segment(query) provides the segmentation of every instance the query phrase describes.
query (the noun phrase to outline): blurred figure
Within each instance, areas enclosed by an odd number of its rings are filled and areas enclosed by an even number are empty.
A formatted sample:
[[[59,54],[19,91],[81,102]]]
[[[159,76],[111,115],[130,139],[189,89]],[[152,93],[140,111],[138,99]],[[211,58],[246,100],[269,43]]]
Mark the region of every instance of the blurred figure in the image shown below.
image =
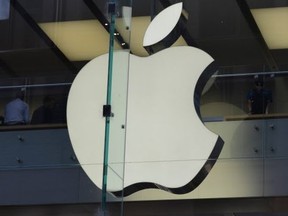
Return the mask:
[[[0,116],[0,125],[4,125],[4,117],[2,116]]]
[[[16,95],[16,98],[8,103],[5,107],[4,112],[4,124],[7,125],[20,125],[29,123],[29,107],[27,103],[25,101],[24,103],[25,90],[23,89],[20,90],[22,91],[18,91]]]
[[[268,114],[269,110],[268,110],[270,102],[271,104],[272,102],[272,95],[271,91],[263,88],[263,82],[260,78],[255,81],[255,85],[253,89],[249,91],[247,96],[248,104],[248,108],[249,114]]]
[[[53,113],[53,122],[56,123],[64,123],[68,122],[66,120],[66,113],[67,101],[67,97],[65,96],[59,100],[58,101],[55,105]]]
[[[31,124],[38,124],[53,123],[54,121],[54,109],[56,101],[53,97],[49,96],[45,96],[43,100],[43,105],[42,105],[34,111],[31,120]]]

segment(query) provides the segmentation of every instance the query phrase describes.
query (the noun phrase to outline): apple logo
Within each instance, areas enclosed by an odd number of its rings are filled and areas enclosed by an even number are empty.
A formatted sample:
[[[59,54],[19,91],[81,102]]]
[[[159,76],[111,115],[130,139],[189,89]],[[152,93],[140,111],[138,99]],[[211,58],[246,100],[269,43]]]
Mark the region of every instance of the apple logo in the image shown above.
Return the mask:
[[[217,69],[212,57],[203,51],[194,47],[181,46],[168,48],[147,57],[139,57],[131,54],[127,51],[114,51],[115,61],[113,67],[125,73],[115,73],[113,79],[120,83],[127,84],[127,104],[123,105],[124,109],[116,109],[112,102],[112,111],[114,115],[110,120],[117,129],[115,134],[111,135],[111,142],[117,145],[117,139],[121,140],[123,129],[125,133],[125,174],[123,179],[122,169],[123,163],[117,154],[123,156],[124,152],[119,148],[119,152],[114,148],[110,152],[107,191],[117,196],[128,195],[147,188],[158,188],[176,194],[184,194],[192,191],[203,181],[217,160],[223,146],[223,142],[221,138],[206,128],[200,118],[199,103],[201,93],[208,79]],[[84,66],[75,79],[70,89],[67,106],[67,119],[69,135],[76,155],[82,167],[92,181],[101,189],[102,184],[105,130],[105,119],[103,115],[103,107],[106,103],[107,83],[108,53],[92,60]],[[163,24],[169,18],[174,17],[178,20],[182,10],[182,3],[177,3],[164,10],[152,21],[145,34],[144,45],[156,43],[168,34],[171,28],[176,25],[177,21],[166,22],[167,26]],[[113,92],[123,91],[116,83]],[[128,67],[125,63],[129,57],[129,75],[126,75]],[[116,93],[114,105],[119,105]],[[126,112],[126,120],[120,117],[124,114],[119,112]],[[162,35],[154,37],[159,31]],[[120,140],[118,145],[124,147]]]

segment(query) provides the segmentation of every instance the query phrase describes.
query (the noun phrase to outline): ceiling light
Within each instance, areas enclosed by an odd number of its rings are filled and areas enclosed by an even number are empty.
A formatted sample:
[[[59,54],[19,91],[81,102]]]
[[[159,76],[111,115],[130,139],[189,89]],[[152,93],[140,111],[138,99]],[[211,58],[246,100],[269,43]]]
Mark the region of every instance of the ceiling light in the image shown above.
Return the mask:
[[[80,21],[70,21],[62,22],[42,23],[38,24],[42,29],[50,38],[69,60],[76,61],[86,60],[90,60],[100,55],[104,54],[108,52],[109,44],[109,34],[99,21],[95,20],[84,20]],[[115,49],[121,49],[119,44],[115,43]]]
[[[266,43],[270,49],[287,49],[288,47],[288,26],[287,22],[288,18],[288,7],[279,7],[277,8],[270,8],[256,9],[252,9],[251,11],[256,22],[266,42]]]

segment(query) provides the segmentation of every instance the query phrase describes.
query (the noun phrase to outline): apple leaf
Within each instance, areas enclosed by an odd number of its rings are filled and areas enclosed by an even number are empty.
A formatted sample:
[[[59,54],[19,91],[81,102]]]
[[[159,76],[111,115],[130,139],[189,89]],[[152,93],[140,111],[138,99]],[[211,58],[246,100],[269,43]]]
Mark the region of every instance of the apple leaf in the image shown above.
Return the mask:
[[[154,18],[148,27],[145,33],[143,42],[143,46],[150,46],[157,43],[163,39],[173,30],[176,25],[177,24],[182,12],[183,3],[181,1],[180,3],[174,4],[162,11]]]

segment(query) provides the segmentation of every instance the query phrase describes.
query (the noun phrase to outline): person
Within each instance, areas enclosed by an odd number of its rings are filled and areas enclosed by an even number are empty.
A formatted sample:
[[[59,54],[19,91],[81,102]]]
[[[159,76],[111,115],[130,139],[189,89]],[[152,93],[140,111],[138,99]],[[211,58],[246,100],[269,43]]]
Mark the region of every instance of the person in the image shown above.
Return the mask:
[[[45,96],[43,100],[43,104],[33,112],[31,120],[31,124],[39,124],[52,123],[54,120],[53,114],[53,110],[55,106],[55,100],[53,97],[49,96]]]
[[[4,116],[0,116],[0,125],[4,125]]]
[[[11,101],[7,104],[6,105],[4,109],[4,124],[7,125],[18,125],[25,124],[29,123],[29,108],[28,104],[24,101],[25,91],[25,89],[20,89],[16,94],[16,98]]]
[[[249,114],[268,114],[269,104],[272,103],[272,94],[270,90],[266,89],[263,88],[263,81],[259,79],[257,79],[254,84],[255,84],[255,87],[251,90],[248,92],[247,96],[248,104],[248,108]]]

